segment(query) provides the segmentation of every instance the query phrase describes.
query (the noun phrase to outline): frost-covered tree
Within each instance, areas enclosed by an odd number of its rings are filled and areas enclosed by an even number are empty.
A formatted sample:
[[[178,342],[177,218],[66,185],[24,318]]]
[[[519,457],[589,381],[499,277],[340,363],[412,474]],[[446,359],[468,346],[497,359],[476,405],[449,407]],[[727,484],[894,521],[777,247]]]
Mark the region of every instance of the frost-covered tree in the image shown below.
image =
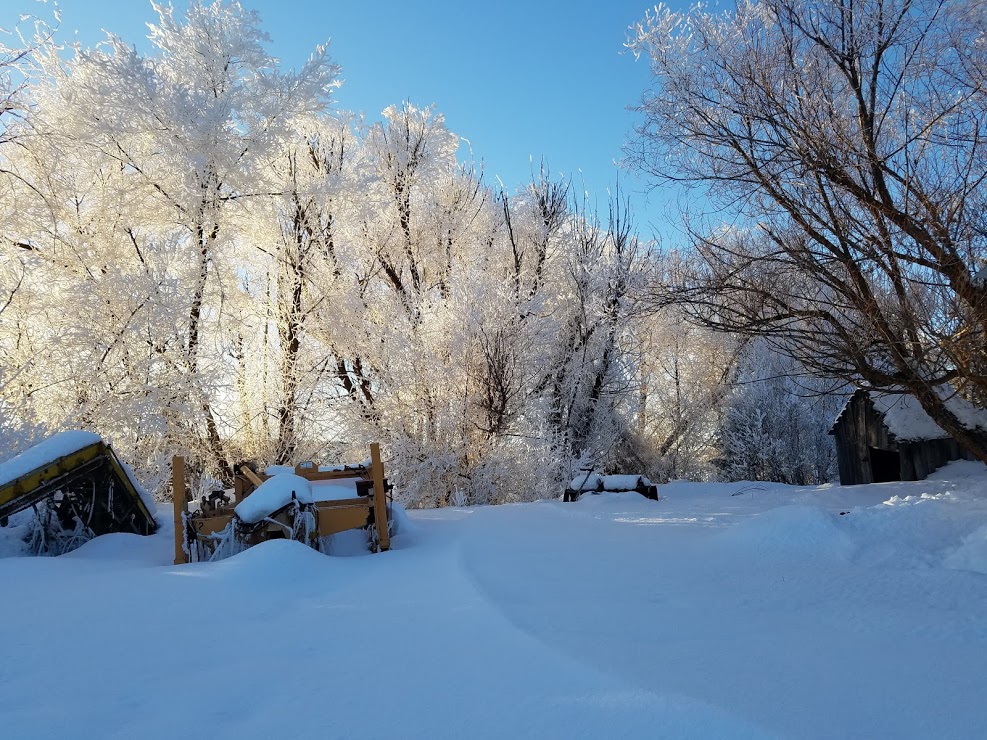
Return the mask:
[[[762,341],[749,346],[744,354],[736,382],[727,398],[718,431],[719,449],[716,466],[728,480],[765,480],[800,485],[816,484],[830,481],[836,473],[835,445],[828,433],[846,396],[832,392],[832,384],[823,382],[807,373],[789,358],[771,351]]]
[[[736,382],[747,341],[740,337],[718,333],[690,324],[678,309],[670,307],[657,312],[647,312],[635,318],[631,325],[635,392],[631,431],[627,450],[628,464],[647,471],[655,480],[711,478],[716,474],[711,462],[716,454],[718,437],[723,419],[724,407]]]
[[[122,202],[136,207],[129,220],[110,223],[99,207],[91,210],[111,234],[88,245],[79,245],[80,228],[67,228],[63,214],[53,215],[52,232],[62,231],[59,244],[99,266],[132,264],[106,252],[108,244],[129,244],[140,260],[169,263],[154,282],[166,284],[185,309],[176,323],[154,322],[159,336],[151,343],[164,344],[168,358],[184,371],[182,396],[190,401],[175,416],[185,420],[193,437],[203,439],[205,457],[220,468],[229,465],[221,428],[231,420],[221,418],[217,400],[227,382],[221,371],[229,345],[222,333],[223,296],[238,260],[235,233],[230,224],[245,203],[266,193],[264,180],[257,176],[256,162],[270,153],[292,116],[323,110],[338,70],[322,47],[299,72],[283,72],[263,46],[266,39],[256,16],[235,3],[190,3],[184,17],[177,19],[171,6],[155,6],[159,23],[150,26],[154,53],[146,58],[115,35],[94,50],[78,50],[67,63],[54,53],[44,57],[45,86],[41,91],[33,129],[48,141],[57,140],[62,150],[88,157],[82,167],[102,175],[125,195]],[[178,332],[177,342],[160,336],[167,325]],[[64,201],[87,203],[75,193],[65,193]],[[84,268],[94,276],[91,263]]]
[[[354,209],[352,201],[361,186],[357,164],[358,140],[349,122],[326,114],[301,116],[291,121],[279,144],[260,166],[257,176],[270,190],[269,196],[254,198],[248,215],[236,222],[243,250],[252,254],[239,265],[240,298],[237,302],[233,356],[241,419],[241,448],[245,454],[284,463],[325,452],[325,442],[318,442],[329,422],[331,399],[339,396],[338,370],[341,333],[334,329],[346,314],[340,307],[349,303],[345,288],[348,276],[344,276],[345,222]]]
[[[375,123],[326,108],[338,72],[322,48],[299,72],[283,72],[267,54],[258,19],[234,3],[191,3],[183,16],[159,6],[146,56],[113,35],[97,49],[37,55],[39,76],[28,86],[34,104],[18,130],[18,147],[0,150],[6,172],[2,201],[13,237],[1,255],[0,345],[11,360],[0,380],[0,405],[15,412],[22,426],[84,426],[112,438],[152,488],[163,488],[168,453],[185,452],[220,476],[241,458],[286,462],[350,453],[363,456],[368,441],[383,441],[402,498],[411,504],[486,503],[555,495],[580,460],[614,471],[624,462],[634,413],[635,341],[628,323],[652,255],[634,236],[622,207],[602,223],[572,196],[568,183],[541,172],[515,193],[493,192],[436,109],[406,103],[388,108]]]
[[[663,180],[681,182],[704,189],[715,221],[690,225],[696,257],[668,275],[664,298],[689,308],[692,319],[719,330],[766,337],[812,372],[859,386],[902,390],[915,396],[929,415],[979,458],[987,462],[987,430],[967,428],[944,404],[950,382],[975,392],[986,384],[984,347],[987,340],[987,283],[975,278],[985,265],[984,193],[987,92],[985,86],[987,19],[979,3],[962,0],[744,0],[729,12],[714,12],[699,4],[683,14],[661,6],[634,29],[630,47],[649,58],[654,80],[641,105],[645,118],[635,153],[639,167]]]
[[[17,171],[8,166],[10,154],[18,147],[16,137],[30,106],[29,89],[35,55],[43,53],[52,42],[53,28],[46,20],[23,17],[17,26],[0,29],[0,216],[5,226],[0,232],[0,324],[12,325],[14,311],[8,311],[24,285],[30,269],[30,262],[24,252],[29,251],[29,246],[21,241],[16,229],[9,228],[19,214],[19,204],[13,193],[25,186]],[[0,365],[0,447],[16,451],[27,445],[38,430],[22,393],[15,388],[24,367],[17,357],[16,332],[0,332],[0,355],[5,359]]]

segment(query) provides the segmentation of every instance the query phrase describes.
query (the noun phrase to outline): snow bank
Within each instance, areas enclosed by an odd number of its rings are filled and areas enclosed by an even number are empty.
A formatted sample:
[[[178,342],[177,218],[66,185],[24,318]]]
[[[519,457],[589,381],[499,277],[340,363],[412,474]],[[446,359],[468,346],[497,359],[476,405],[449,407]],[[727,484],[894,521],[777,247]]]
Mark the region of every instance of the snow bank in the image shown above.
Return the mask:
[[[947,568],[958,570],[964,570],[987,574],[987,525],[983,525],[962,539],[961,545],[950,553],[944,558],[943,565]]]
[[[327,567],[325,556],[306,544],[289,539],[272,539],[257,544],[245,549],[229,558],[217,562],[218,570],[239,570],[250,569],[254,575],[269,574],[276,576],[283,575],[286,571]]]
[[[388,518],[392,536],[409,531],[411,524],[407,511],[399,502],[393,502],[388,505]]]
[[[128,533],[117,533],[99,535],[73,550],[60,556],[61,558],[124,563],[139,563],[150,566],[161,564],[160,543],[157,538]]]
[[[368,554],[368,539],[367,532],[362,529],[350,529],[320,538],[320,548],[325,555],[335,557],[361,557]]]
[[[506,506],[410,511],[414,531],[387,553],[368,555],[365,532],[351,531],[333,542],[337,553],[355,557],[326,557],[297,542],[275,539],[220,562],[175,566],[169,521],[154,537],[95,540],[68,557],[0,559],[0,595],[9,634],[2,660],[5,735],[26,739],[76,736],[174,738],[193,726],[200,735],[264,738],[285,735],[285,716],[295,728],[326,727],[322,696],[334,696],[331,736],[365,737],[371,716],[375,735],[416,739],[443,737],[881,738],[987,737],[981,689],[987,669],[987,577],[987,474],[965,462],[941,469],[936,480],[847,487],[674,483],[660,507],[634,493],[584,497],[577,505],[553,501]],[[220,708],[214,692],[184,691],[178,713],[169,691],[189,673],[189,655],[211,656],[195,665],[197,685],[225,687]],[[181,624],[180,641],[147,639]],[[141,645],[141,661],[126,650],[108,650],[106,645]],[[133,560],[128,544],[157,547]],[[391,518],[403,530],[403,512],[394,505]],[[114,677],[112,692],[92,675]]]
[[[253,524],[260,521],[287,505],[295,498],[302,504],[314,504],[312,488],[308,480],[293,474],[278,474],[268,479],[235,507],[236,514],[242,521]]]
[[[841,518],[814,506],[789,505],[775,508],[741,522],[725,530],[719,537],[720,542],[729,547],[763,556],[768,555],[783,557],[848,559],[855,549],[854,542],[837,520]]]
[[[34,518],[33,512],[29,509],[25,511],[20,511],[10,516],[9,521],[6,527],[0,527],[0,559],[28,555],[25,539],[29,534],[31,523]]]
[[[46,439],[0,465],[0,485],[10,482],[36,469],[91,445],[102,441],[99,435],[87,431],[71,430],[54,434]]]
[[[951,490],[892,496],[877,506],[854,508],[840,523],[858,546],[854,561],[869,567],[882,565],[901,568],[940,569],[944,567],[967,570],[977,570],[968,559],[976,556],[975,530],[987,523],[987,501],[982,492],[967,491],[955,482],[948,486]],[[939,487],[933,482],[925,481],[895,488],[899,491]],[[948,556],[957,553],[952,561]]]

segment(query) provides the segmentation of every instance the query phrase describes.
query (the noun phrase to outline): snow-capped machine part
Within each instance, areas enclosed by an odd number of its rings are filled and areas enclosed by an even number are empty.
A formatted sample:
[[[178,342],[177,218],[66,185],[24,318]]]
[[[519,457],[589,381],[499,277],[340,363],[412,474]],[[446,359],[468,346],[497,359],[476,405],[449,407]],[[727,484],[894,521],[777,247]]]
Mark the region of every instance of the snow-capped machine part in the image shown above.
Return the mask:
[[[191,509],[187,483],[187,469],[184,457],[176,456],[173,461],[173,491],[175,526],[175,564],[222,559],[268,539],[293,539],[324,551],[328,536],[352,529],[367,530],[369,550],[376,552],[390,548],[390,523],[388,493],[392,488],[385,479],[379,445],[373,442],[368,463],[351,466],[319,467],[308,461],[296,465],[293,469],[269,468],[263,473],[255,472],[249,465],[241,465],[236,473],[232,490],[215,492],[200,499],[197,509]]]
[[[66,431],[54,435],[0,465],[0,525],[6,525],[10,517],[30,508],[36,513],[28,535],[28,548],[32,553],[57,555],[72,550],[99,535],[118,532],[150,535],[157,529],[149,504],[131,473],[117,457],[111,446],[95,434],[83,431]]]
[[[659,500],[657,488],[646,476],[636,474],[600,475],[595,473],[590,469],[583,469],[570,483],[563,494],[563,501],[570,502],[578,500],[583,493],[622,492],[636,492],[645,497],[652,500]]]

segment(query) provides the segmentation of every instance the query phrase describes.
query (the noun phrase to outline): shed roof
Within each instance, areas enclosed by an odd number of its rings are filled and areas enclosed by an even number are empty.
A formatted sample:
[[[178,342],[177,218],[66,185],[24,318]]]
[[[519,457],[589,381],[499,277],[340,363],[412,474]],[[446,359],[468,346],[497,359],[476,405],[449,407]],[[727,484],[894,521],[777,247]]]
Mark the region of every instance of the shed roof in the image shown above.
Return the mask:
[[[896,439],[903,441],[917,441],[949,438],[951,436],[934,422],[924,410],[914,396],[904,393],[894,393],[860,390],[850,397],[835,419],[833,429],[837,425],[852,401],[859,396],[867,396],[881,415],[888,430]],[[960,421],[966,427],[971,429],[979,427],[987,430],[987,409],[978,408],[968,401],[955,394],[954,390],[946,388],[951,395],[945,399],[945,405]]]

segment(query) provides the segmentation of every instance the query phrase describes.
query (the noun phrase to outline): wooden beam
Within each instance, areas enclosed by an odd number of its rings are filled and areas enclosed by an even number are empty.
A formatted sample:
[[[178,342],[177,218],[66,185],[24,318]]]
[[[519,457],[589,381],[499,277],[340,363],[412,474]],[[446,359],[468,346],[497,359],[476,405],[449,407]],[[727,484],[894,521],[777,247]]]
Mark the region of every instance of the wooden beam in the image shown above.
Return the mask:
[[[172,488],[174,517],[175,565],[188,563],[188,557],[183,549],[184,531],[184,515],[187,511],[186,500],[186,468],[184,456],[174,456],[172,466]]]
[[[366,468],[359,467],[342,470],[327,471],[309,470],[304,470],[300,473],[296,473],[307,480],[315,482],[322,481],[342,479],[359,478],[367,479],[368,473]]]
[[[373,490],[374,512],[380,550],[384,551],[388,550],[390,545],[386,505],[386,493],[384,489],[384,475],[379,443],[373,442],[371,446],[371,477],[373,484]]]
[[[373,504],[371,497],[367,496],[365,497],[358,497],[325,501],[316,501],[315,504],[318,509],[322,510],[326,510],[350,508],[361,508],[369,511]]]
[[[262,485],[264,481],[247,466],[245,465],[240,468],[241,474],[245,477],[256,487],[258,487]]]

